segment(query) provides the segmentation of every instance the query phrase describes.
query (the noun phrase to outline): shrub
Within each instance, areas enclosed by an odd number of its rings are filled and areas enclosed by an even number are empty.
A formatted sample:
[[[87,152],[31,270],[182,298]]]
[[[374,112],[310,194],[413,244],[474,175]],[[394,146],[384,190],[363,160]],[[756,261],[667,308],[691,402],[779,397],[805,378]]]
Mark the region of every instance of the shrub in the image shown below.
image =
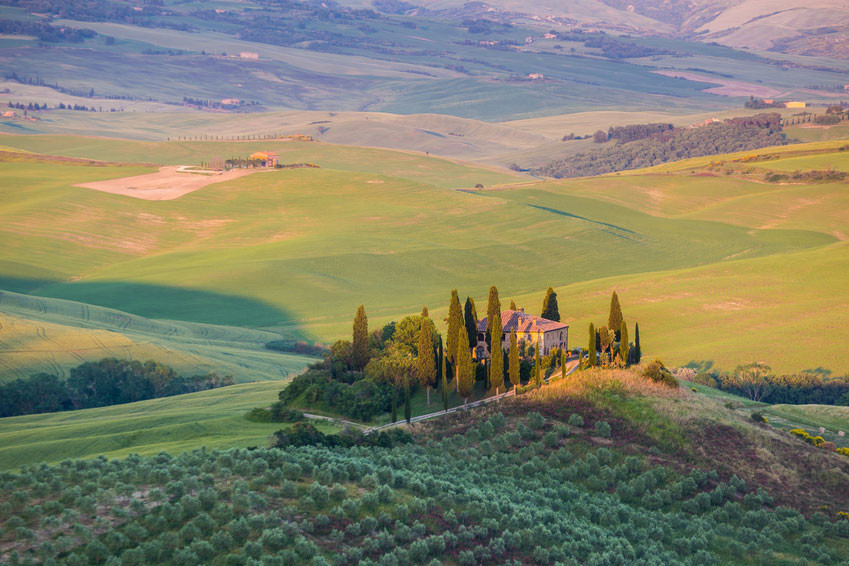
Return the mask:
[[[611,435],[611,429],[610,424],[605,421],[597,421],[595,424],[595,432],[599,437],[609,438]]]
[[[751,415],[751,420],[752,420],[757,423],[763,423],[768,424],[769,420],[765,417],[759,412],[753,412]]]
[[[841,447],[836,449],[837,453],[845,456],[849,456],[849,448],[845,447]]]
[[[666,367],[665,367],[660,359],[656,359],[656,360],[647,365],[643,372],[643,376],[653,381],[667,386],[673,388],[679,387],[679,382]]]
[[[539,413],[534,411],[528,414],[527,424],[531,429],[538,430],[543,428],[545,424],[545,420],[543,416]]]
[[[571,426],[580,427],[584,427],[584,419],[580,414],[574,413],[568,418],[568,424]]]

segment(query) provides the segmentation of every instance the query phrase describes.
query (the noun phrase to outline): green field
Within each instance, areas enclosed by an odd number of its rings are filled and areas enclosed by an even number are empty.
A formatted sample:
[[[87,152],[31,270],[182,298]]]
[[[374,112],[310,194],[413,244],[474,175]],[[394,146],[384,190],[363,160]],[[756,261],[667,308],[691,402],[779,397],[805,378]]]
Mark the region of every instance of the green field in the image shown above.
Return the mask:
[[[152,359],[173,367],[180,375],[203,375],[211,371],[232,376],[237,382],[275,380],[300,373],[313,358],[267,350],[264,343],[281,338],[278,334],[241,327],[231,327],[175,321],[151,320],[124,312],[81,303],[32,296],[2,291],[0,298],[0,381],[26,377],[42,371],[66,378],[69,370],[86,361],[96,361],[106,357],[144,361]]]
[[[428,306],[440,320],[451,287],[483,301],[489,285],[497,284],[502,296],[535,311],[548,284],[559,290],[562,316],[573,325],[571,346],[583,345],[587,322],[602,323],[610,291],[618,289],[630,323],[640,321],[646,355],[659,355],[672,365],[705,360],[722,369],[765,358],[778,371],[799,371],[823,366],[838,375],[849,371],[838,341],[821,341],[819,333],[845,325],[849,312],[839,298],[847,271],[848,201],[844,184],[767,184],[739,176],[690,174],[711,164],[707,158],[621,175],[511,186],[518,178],[513,174],[410,153],[301,142],[136,142],[62,136],[3,136],[0,145],[41,153],[134,162],[188,163],[271,146],[285,162],[313,161],[323,167],[258,174],[207,187],[173,201],[146,201],[71,187],[74,183],[136,174],[138,167],[103,167],[42,161],[11,161],[0,164],[9,183],[3,195],[2,228],[15,236],[0,258],[3,286],[14,291],[104,306],[151,318],[260,328],[307,340],[331,341],[347,335],[356,305],[365,304],[373,327]],[[822,162],[846,163],[840,142],[761,150],[781,157],[753,162],[756,167],[818,168]],[[496,190],[468,191],[475,184],[503,185]]]
[[[7,470],[31,463],[44,461],[54,463],[67,459],[89,458],[102,454],[112,459],[132,453],[151,455],[164,451],[174,454],[201,447],[216,448],[267,446],[269,436],[287,425],[276,423],[258,423],[249,421],[244,416],[251,408],[270,405],[276,398],[277,392],[285,386],[285,379],[258,383],[243,384],[202,392],[115,406],[58,413],[5,418],[0,427],[0,469]],[[316,421],[316,426],[326,432],[337,430],[330,422]]]

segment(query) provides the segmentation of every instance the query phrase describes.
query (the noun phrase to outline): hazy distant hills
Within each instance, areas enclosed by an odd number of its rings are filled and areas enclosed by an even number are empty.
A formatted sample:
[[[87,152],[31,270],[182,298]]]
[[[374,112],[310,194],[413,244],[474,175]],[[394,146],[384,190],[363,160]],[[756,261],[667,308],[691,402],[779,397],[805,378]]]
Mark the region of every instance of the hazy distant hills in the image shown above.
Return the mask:
[[[818,0],[802,3],[797,0],[602,0],[597,2],[588,0],[542,0],[531,2],[516,0],[492,0],[485,2],[466,2],[462,0],[414,0],[410,3],[380,0],[372,4],[379,9],[415,13],[414,6],[441,13],[452,12],[461,17],[484,17],[490,19],[539,24],[592,26],[604,29],[651,34],[667,34],[730,46],[795,54],[849,58],[849,3],[842,0]],[[352,0],[343,4],[367,6],[367,0]]]

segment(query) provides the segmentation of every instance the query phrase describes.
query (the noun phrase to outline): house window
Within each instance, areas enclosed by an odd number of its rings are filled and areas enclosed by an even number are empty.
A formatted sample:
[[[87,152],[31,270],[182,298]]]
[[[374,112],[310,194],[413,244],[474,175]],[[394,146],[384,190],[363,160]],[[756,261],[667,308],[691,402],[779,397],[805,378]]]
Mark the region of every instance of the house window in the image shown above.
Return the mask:
[[[477,337],[478,342],[482,342],[485,341],[485,337],[484,333],[478,333],[478,339]]]

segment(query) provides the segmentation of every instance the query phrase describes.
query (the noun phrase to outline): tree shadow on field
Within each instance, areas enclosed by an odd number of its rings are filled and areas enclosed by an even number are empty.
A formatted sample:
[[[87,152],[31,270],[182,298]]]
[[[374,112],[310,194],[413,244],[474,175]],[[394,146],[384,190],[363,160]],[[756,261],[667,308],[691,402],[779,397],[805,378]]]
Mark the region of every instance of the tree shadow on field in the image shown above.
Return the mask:
[[[254,328],[286,325],[288,337],[310,340],[314,338],[303,330],[293,314],[275,305],[249,297],[217,293],[206,290],[118,281],[94,282],[70,282],[14,279],[6,277],[0,280],[4,288],[33,296],[69,300],[109,308],[152,319],[170,320]]]

